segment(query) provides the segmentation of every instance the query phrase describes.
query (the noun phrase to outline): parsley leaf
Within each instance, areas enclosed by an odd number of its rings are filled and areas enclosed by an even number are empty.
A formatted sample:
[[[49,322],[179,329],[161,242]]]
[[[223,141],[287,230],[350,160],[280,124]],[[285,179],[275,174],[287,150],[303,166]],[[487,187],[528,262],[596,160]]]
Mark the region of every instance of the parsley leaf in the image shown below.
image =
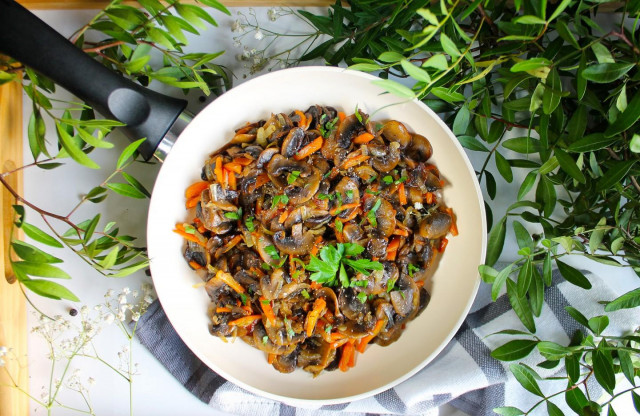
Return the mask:
[[[301,292],[302,296],[306,299],[310,299],[310,296],[307,290],[305,289],[304,288]]]
[[[353,190],[347,190],[346,192],[345,190],[346,197],[351,200],[352,199],[353,199],[354,194]]]
[[[269,339],[267,335],[266,335],[262,337],[262,341],[263,345],[266,345]]]
[[[330,199],[328,200],[332,199],[331,195],[323,193],[318,193],[318,194],[317,198],[321,200]]]
[[[403,176],[401,177],[393,183],[397,185],[404,182],[408,179],[407,176]]]
[[[361,113],[359,111],[358,106],[356,103],[355,111],[355,115],[358,121],[362,124],[364,124]]]
[[[272,201],[271,209],[273,209],[279,205],[281,202],[284,206],[288,204],[289,200],[288,196],[283,194],[283,195],[275,195]]]
[[[280,257],[277,249],[273,245],[269,245],[264,247],[265,252],[272,258],[276,260],[280,259]]]
[[[331,333],[331,331],[333,327],[332,325],[328,325],[325,327],[325,331],[327,334]]]
[[[378,195],[382,192],[378,191],[374,191],[369,189],[368,188],[365,192],[369,194],[377,196]]]
[[[372,261],[368,259],[363,259],[355,260],[344,258],[343,262],[358,272],[362,273],[366,275],[369,275],[371,271],[378,270],[383,270],[383,266],[382,263],[376,261]]]
[[[350,282],[343,264],[340,265],[339,280],[343,287],[349,287],[350,283]]]
[[[355,256],[362,253],[364,251],[364,247],[358,244],[354,243],[343,243],[343,246],[345,250],[344,252],[346,256]]]
[[[343,224],[340,220],[336,218],[335,223],[335,229],[338,233],[342,233],[343,229]]]
[[[357,298],[361,303],[365,303],[367,299],[367,296],[365,292],[360,292],[359,294],[358,292]]]
[[[387,285],[386,292],[389,293],[393,290],[397,279],[390,279],[387,281]]]
[[[247,299],[248,299],[246,295],[244,293],[240,293],[240,296],[242,304],[246,306],[247,304]]]
[[[413,277],[414,272],[416,272],[420,270],[421,269],[413,264],[409,264],[408,267],[408,273],[410,277]]]
[[[195,234],[196,230],[192,225],[185,225],[184,228],[185,232],[189,234]]]
[[[355,256],[364,252],[364,247],[354,243],[338,243],[337,246],[328,245],[323,247],[320,251],[320,258],[311,255],[310,263],[305,266],[306,270],[314,272],[310,277],[311,280],[322,284],[333,285],[339,283],[344,287],[349,287],[351,284],[345,265],[356,271],[368,275],[374,270],[382,270],[383,266],[380,262],[363,259],[356,260],[348,258],[348,256]],[[338,281],[336,281],[336,274],[338,274]]]
[[[382,180],[385,184],[390,185],[394,181],[392,176],[391,175],[387,175],[383,177]]]
[[[288,175],[287,179],[287,183],[291,185],[292,184],[296,181],[301,173],[301,171],[295,170]]]
[[[245,225],[247,228],[249,232],[253,232],[255,229],[253,221],[254,217],[252,216],[251,216],[245,219]]]
[[[378,210],[381,204],[381,199],[377,199],[376,203],[374,205],[369,212],[368,211],[367,217],[372,226],[377,227],[376,211]]]
[[[225,212],[224,217],[225,217],[229,219],[235,220],[239,220],[240,218],[240,214],[239,216],[238,212]]]

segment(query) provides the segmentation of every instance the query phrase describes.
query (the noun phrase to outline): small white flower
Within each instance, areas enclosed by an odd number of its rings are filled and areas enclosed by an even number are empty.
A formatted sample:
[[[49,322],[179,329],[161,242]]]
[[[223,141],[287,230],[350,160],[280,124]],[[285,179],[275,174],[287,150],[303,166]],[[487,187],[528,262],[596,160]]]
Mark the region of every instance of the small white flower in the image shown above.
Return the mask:
[[[138,312],[134,312],[132,315],[132,319],[135,323],[136,322],[140,319],[140,313]]]
[[[245,58],[249,58],[251,55],[252,54],[250,50],[245,46],[244,50],[243,51],[242,56]]]
[[[150,304],[153,302],[153,298],[149,295],[146,295],[143,300],[144,300],[145,303]]]
[[[244,31],[244,27],[239,20],[235,20],[231,26],[231,31],[234,32],[241,33]]]
[[[125,314],[122,312],[118,312],[117,316],[118,320],[122,322],[125,321]]]
[[[236,39],[233,44],[234,47],[239,48],[243,45],[242,44],[240,40]]]
[[[93,377],[89,377],[87,381],[90,386],[93,386],[95,383],[95,379]]]
[[[113,323],[115,319],[115,317],[113,313],[109,313],[109,314],[105,316],[104,321],[105,323],[109,325]]]
[[[127,300],[126,294],[123,293],[118,296],[118,301],[120,304],[124,304],[128,301]]]
[[[252,56],[257,54],[257,50],[256,48],[252,48],[250,51],[250,55]]]
[[[108,290],[104,296],[105,298],[109,298],[113,297],[114,293],[114,291],[110,289],[111,290]]]
[[[129,287],[125,287],[124,289],[123,287],[122,293],[126,294],[127,295],[131,293],[131,291]]]
[[[131,293],[133,297],[133,298],[137,298],[139,296],[139,292],[136,290],[132,291]]]
[[[259,41],[263,39],[264,37],[264,36],[263,32],[259,29],[255,32],[254,37],[255,39]]]
[[[254,65],[260,65],[262,61],[260,57],[254,57],[253,61]]]
[[[276,21],[278,17],[278,13],[276,9],[274,8],[270,8],[267,12],[268,17],[270,21]]]

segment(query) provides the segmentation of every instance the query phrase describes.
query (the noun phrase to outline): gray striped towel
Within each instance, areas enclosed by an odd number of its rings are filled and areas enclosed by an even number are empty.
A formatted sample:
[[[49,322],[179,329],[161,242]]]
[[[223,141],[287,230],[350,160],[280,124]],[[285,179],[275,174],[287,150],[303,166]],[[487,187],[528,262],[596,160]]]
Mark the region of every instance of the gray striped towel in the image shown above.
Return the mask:
[[[415,415],[436,412],[439,406],[448,403],[471,415],[491,415],[496,407],[510,405],[526,410],[540,399],[522,388],[509,371],[508,364],[497,361],[490,356],[491,350],[514,338],[501,335],[487,336],[503,329],[525,329],[511,310],[507,296],[503,294],[496,302],[490,302],[489,286],[483,284],[470,313],[455,337],[440,355],[425,368],[405,382],[372,397],[345,404],[308,408],[297,408],[252,394],[227,381],[204,365],[184,344],[172,327],[158,301],[153,304],[139,322],[137,333],[140,340],[177,379],[197,398],[215,408],[234,414],[252,416],[260,415],[333,416],[340,414],[354,415],[377,414],[400,414]],[[601,278],[592,274],[586,274],[594,287],[590,290],[584,290],[563,280],[556,271],[553,278],[553,284],[545,289],[545,304],[541,315],[537,322],[537,334],[540,338],[566,345],[576,330],[586,330],[563,309],[570,304],[589,318],[603,313],[603,307],[597,301],[615,299],[614,293]],[[632,311],[619,311],[608,314],[611,320],[607,333],[622,333],[632,330],[635,324]],[[560,391],[566,387],[566,380],[545,383],[540,384],[545,393]],[[520,362],[533,367],[545,360],[535,351]],[[559,367],[547,370],[537,366],[536,370],[542,376],[565,375],[564,369]],[[552,400],[568,414],[572,414],[561,395]],[[598,385],[589,386],[592,398],[597,398],[601,391]],[[546,414],[546,407],[538,406],[539,414]]]

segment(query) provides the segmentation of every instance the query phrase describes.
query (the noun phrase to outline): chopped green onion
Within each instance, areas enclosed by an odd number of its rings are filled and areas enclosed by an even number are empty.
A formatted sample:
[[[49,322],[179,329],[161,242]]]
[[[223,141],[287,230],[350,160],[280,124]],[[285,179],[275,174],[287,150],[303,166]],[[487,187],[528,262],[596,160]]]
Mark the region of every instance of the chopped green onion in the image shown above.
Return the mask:
[[[380,194],[382,192],[378,191],[374,191],[369,189],[368,188],[365,192],[372,195],[376,196]]]
[[[347,190],[345,193],[348,199],[353,199],[354,193],[352,190]]]
[[[358,110],[358,106],[356,103],[355,111],[355,115],[358,121],[362,124],[364,124],[363,121],[362,116]]]
[[[370,211],[368,212],[367,217],[369,220],[372,226],[377,227],[376,211],[378,210],[381,204],[381,199],[377,199],[376,203],[374,205]]]
[[[397,185],[404,182],[408,179],[406,176],[403,176],[401,177],[393,183],[395,183]]]
[[[239,220],[240,218],[240,217],[237,212],[225,212],[224,216],[229,219],[235,220]]]
[[[249,232],[253,232],[255,229],[253,222],[254,217],[252,216],[249,217],[245,219],[245,225],[247,228]]]
[[[280,259],[279,253],[278,252],[276,248],[272,245],[269,245],[264,247],[265,252],[271,257],[276,260]]]
[[[264,299],[260,301],[262,302],[261,303],[265,305],[269,305],[270,304],[270,300]]]
[[[328,334],[332,332],[331,331],[333,327],[332,325],[327,325],[324,330],[326,330],[324,331]]]
[[[294,170],[296,171],[292,171],[288,176],[287,181],[290,185],[294,183],[298,178],[301,172],[302,171]]]
[[[266,335],[262,337],[262,341],[263,345],[266,345],[269,339],[267,335]]]
[[[383,177],[382,180],[385,184],[390,185],[394,181],[392,176],[391,175],[387,175]]]
[[[319,193],[318,195],[318,199],[322,200],[329,199],[329,200],[332,199],[331,195],[323,193]]]
[[[368,280],[352,280],[351,283],[351,287],[357,286],[366,288],[368,285]]]
[[[414,272],[416,272],[420,270],[421,269],[413,264],[409,264],[408,267],[408,272],[410,277],[413,277]]]
[[[387,282],[387,287],[386,292],[389,293],[393,290],[397,279],[389,279]]]
[[[184,228],[185,232],[189,234],[195,234],[196,230],[193,226],[189,225],[185,225]]]
[[[247,305],[247,298],[248,300],[247,296],[243,293],[240,293],[240,295],[241,301],[243,305]]]
[[[367,299],[367,294],[365,292],[361,292],[357,295],[357,299],[362,303],[365,303]]]
[[[305,289],[304,288],[301,292],[301,293],[305,299],[310,299],[310,296],[307,290]]]
[[[264,262],[261,265],[262,268],[267,271],[270,271],[272,268],[268,263]]]
[[[289,200],[288,196],[283,194],[283,195],[275,195],[272,201],[271,209],[273,209],[279,205],[281,202],[284,206],[288,204]]]
[[[343,229],[343,224],[340,220],[336,218],[335,223],[335,228],[338,233],[342,233]]]

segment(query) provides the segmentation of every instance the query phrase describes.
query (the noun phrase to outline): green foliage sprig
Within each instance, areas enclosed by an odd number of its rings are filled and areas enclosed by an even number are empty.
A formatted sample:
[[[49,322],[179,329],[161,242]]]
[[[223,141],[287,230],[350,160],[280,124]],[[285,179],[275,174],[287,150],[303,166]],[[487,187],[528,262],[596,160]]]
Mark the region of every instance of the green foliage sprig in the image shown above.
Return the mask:
[[[589,319],[573,309],[570,315],[592,331],[592,335],[577,337],[568,347],[535,338],[536,318],[541,314],[545,287],[550,285],[553,264],[567,281],[583,289],[592,288],[588,278],[559,258],[572,253],[612,266],[632,268],[640,277],[640,130],[640,38],[639,34],[640,4],[636,2],[619,3],[591,0],[562,0],[553,5],[533,0],[501,1],[423,0],[391,1],[353,0],[347,8],[337,1],[325,15],[298,12],[328,38],[302,56],[302,60],[322,57],[330,65],[345,63],[353,69],[375,73],[383,79],[375,83],[401,98],[422,100],[448,122],[461,144],[470,151],[485,154],[485,161],[476,173],[489,198],[485,204],[491,229],[486,264],[479,268],[483,280],[491,286],[494,300],[505,288],[512,307],[529,333],[509,329],[504,333],[526,335],[530,338],[511,341],[493,352],[497,359],[519,360],[537,348],[548,360],[541,367],[564,364],[567,371],[567,389],[545,397],[537,386],[538,375],[534,369],[516,363],[510,368],[518,381],[530,392],[540,396],[550,414],[562,414],[549,399],[562,393],[570,407],[579,414],[595,414],[606,408],[590,399],[586,381],[592,376],[614,399],[615,373],[623,373],[634,388],[627,390],[640,410],[640,396],[635,392],[640,365],[637,333],[619,338],[601,335],[608,322],[607,314]],[[511,183],[517,177],[524,177],[506,212],[493,213],[490,201],[495,199],[499,179]],[[503,249],[508,230],[516,235],[519,258],[501,271],[493,268]],[[615,299],[605,299],[605,312],[640,306],[640,288]],[[532,409],[503,408],[495,411],[511,415],[528,414]],[[536,232],[532,236],[520,221],[528,222]],[[602,8],[618,13],[600,17]],[[501,179],[486,168],[493,164]],[[606,30],[601,23],[613,23]]]
[[[101,214],[77,221],[74,214],[85,202],[100,203],[112,193],[136,199],[148,198],[150,194],[146,187],[127,170],[138,159],[137,149],[143,140],[139,140],[126,147],[119,156],[114,170],[99,184],[84,194],[75,207],[65,215],[53,212],[29,202],[10,185],[9,176],[25,168],[58,169],[70,159],[86,168],[101,169],[90,156],[95,149],[111,149],[115,146],[108,139],[109,132],[123,123],[97,118],[93,110],[85,104],[51,99],[57,85],[43,75],[7,57],[0,57],[0,83],[19,82],[32,102],[32,112],[29,118],[27,135],[33,162],[13,170],[0,173],[0,182],[15,198],[16,226],[34,241],[56,248],[67,247],[102,275],[109,277],[124,277],[148,266],[146,248],[135,244],[136,237],[122,233],[114,221],[101,225]],[[187,42],[186,33],[198,34],[200,29],[217,24],[211,15],[201,7],[172,0],[162,3],[156,0],[141,0],[139,9],[115,0],[71,36],[71,41],[104,65],[126,77],[145,86],[154,80],[186,91],[196,88],[206,94],[219,93],[232,84],[226,70],[212,61],[224,52],[204,53],[185,53],[183,49]],[[11,263],[16,279],[33,293],[50,298],[77,301],[78,297],[62,285],[49,278],[71,278],[58,265],[62,260],[30,244],[13,239],[10,246],[14,256]],[[41,218],[50,230],[45,231],[26,221],[27,210]],[[228,10],[216,0],[201,0],[201,4],[229,14]],[[46,119],[53,121],[55,132],[47,132]],[[68,231],[58,232],[58,225],[66,226]]]

